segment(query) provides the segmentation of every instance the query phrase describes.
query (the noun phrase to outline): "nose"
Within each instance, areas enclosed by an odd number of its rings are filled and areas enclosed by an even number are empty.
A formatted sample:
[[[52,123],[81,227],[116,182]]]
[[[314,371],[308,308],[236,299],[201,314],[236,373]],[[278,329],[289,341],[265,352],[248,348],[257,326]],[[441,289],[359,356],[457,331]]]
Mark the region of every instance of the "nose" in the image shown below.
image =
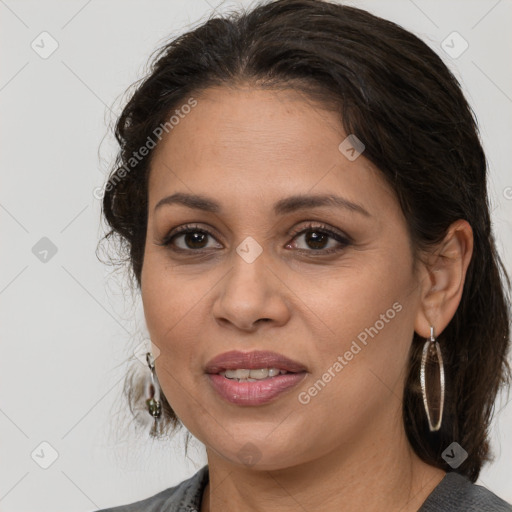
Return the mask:
[[[264,262],[261,256],[249,264],[236,254],[232,269],[226,274],[219,284],[221,290],[213,305],[213,315],[217,322],[221,325],[234,327],[242,331],[252,331],[256,329],[258,324],[267,324],[274,326],[282,326],[288,321],[290,314],[288,303],[284,294],[288,289],[282,281]]]

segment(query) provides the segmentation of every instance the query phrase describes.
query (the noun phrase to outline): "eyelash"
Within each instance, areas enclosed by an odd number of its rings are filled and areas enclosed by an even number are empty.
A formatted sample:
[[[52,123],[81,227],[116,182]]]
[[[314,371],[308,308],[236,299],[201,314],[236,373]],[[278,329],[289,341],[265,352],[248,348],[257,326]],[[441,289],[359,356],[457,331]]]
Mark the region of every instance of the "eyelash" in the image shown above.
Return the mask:
[[[302,253],[316,253],[319,255],[326,255],[335,253],[341,251],[352,243],[349,237],[333,231],[323,224],[310,223],[288,234],[293,240],[298,236],[312,231],[319,234],[326,235],[340,243],[341,247],[326,249],[296,249]],[[192,252],[197,254],[205,253],[209,251],[208,249],[186,249],[171,247],[173,240],[180,235],[192,233],[198,233],[205,234],[211,237],[215,238],[213,234],[209,231],[196,225],[189,224],[177,228],[167,235],[159,245],[169,247],[172,251],[179,252]]]

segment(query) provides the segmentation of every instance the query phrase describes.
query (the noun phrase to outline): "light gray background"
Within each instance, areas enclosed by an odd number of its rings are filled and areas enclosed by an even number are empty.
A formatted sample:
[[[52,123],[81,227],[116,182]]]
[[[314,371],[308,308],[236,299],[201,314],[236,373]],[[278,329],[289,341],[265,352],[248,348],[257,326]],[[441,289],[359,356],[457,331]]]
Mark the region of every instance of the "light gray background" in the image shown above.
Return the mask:
[[[146,336],[139,301],[119,286],[126,282],[97,260],[94,252],[102,231],[99,220],[100,202],[92,195],[95,188],[102,185],[116,148],[106,128],[120,111],[123,91],[143,74],[147,58],[165,39],[196,26],[217,6],[220,12],[249,2],[222,2],[218,0],[140,1],[117,0],[29,1],[0,0],[1,45],[0,96],[2,186],[0,190],[1,249],[0,308],[2,355],[0,362],[0,511],[87,511],[142,499],[189,477],[206,462],[198,441],[185,459],[182,434],[171,443],[153,443],[112,422],[111,417],[122,406],[121,387],[127,361]],[[491,172],[490,182],[493,218],[499,249],[511,273],[512,233],[511,116],[512,112],[510,0],[413,0],[347,1],[400,24],[423,38],[454,69],[478,117]],[[480,482],[512,503],[511,469],[512,451],[512,403],[498,402],[492,437],[496,460],[482,471]],[[470,44],[467,50],[457,58],[449,57],[440,43],[455,30]],[[42,31],[47,31],[60,46],[45,60],[31,48],[32,40],[41,47]],[[42,237],[48,237],[58,250],[43,263],[31,250]],[[59,456],[46,470],[40,466],[52,462],[52,449]],[[120,438],[113,441],[111,430],[118,431]],[[48,50],[51,42],[47,38],[43,46]]]

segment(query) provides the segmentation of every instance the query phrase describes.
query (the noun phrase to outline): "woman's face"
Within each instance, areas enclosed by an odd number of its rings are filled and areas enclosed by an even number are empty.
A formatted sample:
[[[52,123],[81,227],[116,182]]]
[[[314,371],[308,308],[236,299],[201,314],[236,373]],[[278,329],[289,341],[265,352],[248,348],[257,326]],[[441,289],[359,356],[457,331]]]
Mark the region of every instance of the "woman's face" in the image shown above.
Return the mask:
[[[279,469],[307,462],[325,455],[354,449],[358,443],[386,438],[402,429],[401,403],[406,364],[420,302],[418,278],[413,271],[413,261],[405,220],[395,196],[374,165],[351,149],[337,114],[306,101],[304,96],[291,90],[265,91],[247,87],[236,89],[217,87],[195,97],[197,103],[162,140],[154,153],[149,182],[148,228],[141,280],[142,299],[149,333],[160,354],[155,363],[162,390],[181,421],[213,453],[234,464],[255,464],[262,469]],[[206,371],[220,372],[221,366],[206,368],[213,358],[229,351],[271,351],[298,362],[303,372],[267,378],[267,382],[236,382]],[[193,201],[158,203],[177,193],[199,195],[218,205],[215,212],[200,208]],[[341,200],[316,206],[284,199],[294,196],[306,198],[337,197]],[[191,223],[190,232],[172,238],[169,245],[162,245],[175,229]],[[260,368],[286,366],[272,359],[259,360]],[[233,362],[239,368],[251,369],[248,363]]]

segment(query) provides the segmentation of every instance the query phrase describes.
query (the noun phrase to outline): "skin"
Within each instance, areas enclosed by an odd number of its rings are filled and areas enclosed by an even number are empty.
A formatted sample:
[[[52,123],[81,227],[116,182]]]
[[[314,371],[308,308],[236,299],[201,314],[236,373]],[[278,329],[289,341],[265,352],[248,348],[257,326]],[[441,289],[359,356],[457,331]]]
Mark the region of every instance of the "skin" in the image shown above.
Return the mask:
[[[465,274],[472,252],[472,230],[465,220],[454,223],[437,251],[414,261],[405,219],[396,198],[379,171],[362,155],[350,162],[337,147],[346,137],[337,114],[307,100],[305,96],[293,90],[261,90],[248,86],[214,87],[194,96],[199,103],[161,140],[153,155],[149,184],[148,228],[140,287],[150,337],[161,353],[154,363],[162,389],[175,412],[191,433],[206,445],[211,478],[203,496],[201,511],[275,511],[321,510],[416,511],[446,473],[419,460],[406,439],[401,413],[405,371],[414,331],[428,338],[431,324],[438,335],[450,321],[460,301]],[[273,350],[304,364],[309,372],[303,382],[270,403],[252,407],[229,404],[213,391],[203,367],[215,355],[231,350]],[[307,391],[366,328],[374,325],[397,301],[403,307],[306,406],[298,401],[299,392]],[[306,209],[275,217],[271,210],[276,201],[293,194],[336,194],[362,206],[370,215],[332,206]],[[203,194],[221,203],[222,212],[211,213],[175,204],[154,209],[159,200],[177,192]],[[187,252],[178,253],[160,244],[173,229],[191,222],[213,233],[196,246],[182,235],[173,244]],[[308,233],[289,236],[292,229],[301,232],[309,220],[348,235],[353,242],[344,247],[331,237],[316,245]],[[235,250],[248,235],[257,241],[263,252],[249,264]],[[251,442],[258,462],[248,465],[239,457]],[[341,248],[331,255],[318,256],[322,248]],[[198,256],[195,247],[205,248],[206,255]]]

